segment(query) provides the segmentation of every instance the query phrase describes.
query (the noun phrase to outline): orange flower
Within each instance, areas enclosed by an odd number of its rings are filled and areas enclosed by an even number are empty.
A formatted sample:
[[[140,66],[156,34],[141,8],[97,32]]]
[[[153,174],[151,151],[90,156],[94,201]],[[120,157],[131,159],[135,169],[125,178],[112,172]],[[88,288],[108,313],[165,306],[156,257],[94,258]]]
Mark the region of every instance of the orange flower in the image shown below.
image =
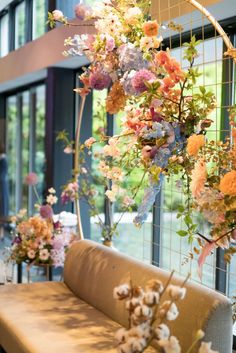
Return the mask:
[[[190,156],[197,156],[200,148],[204,146],[205,144],[205,140],[204,135],[197,135],[195,134],[191,136],[188,139],[187,147],[187,151]]]
[[[119,82],[120,81],[116,81],[113,85],[107,97],[106,102],[106,111],[110,114],[117,114],[120,110],[124,109],[126,101],[126,98],[124,90],[122,86]]]
[[[143,24],[143,30],[145,35],[150,37],[155,36],[158,34],[159,25],[158,24],[156,20],[152,21],[148,21]]]
[[[227,195],[234,196],[236,196],[236,170],[233,170],[233,171],[226,173],[222,179],[221,179],[219,187],[220,191]]]

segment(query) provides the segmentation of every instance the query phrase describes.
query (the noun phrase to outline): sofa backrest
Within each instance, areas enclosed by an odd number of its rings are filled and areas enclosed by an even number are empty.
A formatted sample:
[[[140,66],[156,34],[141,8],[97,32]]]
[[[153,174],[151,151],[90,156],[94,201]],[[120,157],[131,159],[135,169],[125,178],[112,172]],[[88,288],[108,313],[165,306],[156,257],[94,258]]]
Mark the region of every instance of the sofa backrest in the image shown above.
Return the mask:
[[[129,283],[130,277],[133,284],[144,286],[148,280],[155,278],[159,279],[165,284],[170,274],[162,269],[146,264],[124,255],[112,249],[88,240],[81,240],[70,248],[66,258],[64,272],[64,280],[67,286],[80,298],[104,313],[115,321],[124,326],[128,326],[128,314],[124,307],[124,302],[113,299],[113,289],[118,285],[125,283]],[[197,330],[202,329],[205,333],[204,342],[212,341],[212,349],[219,351],[221,353],[232,353],[232,314],[231,305],[228,299],[224,296],[216,292],[201,285],[195,284],[189,281],[186,285],[187,291],[186,298],[178,303],[180,314],[178,318],[170,324],[172,334],[177,336],[182,346],[182,352],[187,351]],[[174,276],[171,284],[182,284],[183,278]]]

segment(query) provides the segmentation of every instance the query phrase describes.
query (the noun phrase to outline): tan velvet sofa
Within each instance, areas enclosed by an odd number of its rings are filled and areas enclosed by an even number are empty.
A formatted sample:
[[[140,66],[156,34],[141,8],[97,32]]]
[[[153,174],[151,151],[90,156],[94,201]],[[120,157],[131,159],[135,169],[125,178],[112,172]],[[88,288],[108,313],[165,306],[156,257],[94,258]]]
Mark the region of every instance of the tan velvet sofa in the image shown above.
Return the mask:
[[[0,344],[7,353],[96,353],[100,352],[113,353],[117,351],[114,345],[114,334],[120,325],[127,325],[127,314],[124,308],[124,303],[113,300],[113,287],[128,281],[131,275],[133,283],[144,285],[150,278],[158,278],[165,282],[169,274],[161,269],[136,261],[113,250],[88,240],[83,240],[73,245],[67,255],[64,272],[64,282],[48,282],[12,285],[0,286]],[[194,333],[200,328],[204,330],[206,335],[204,340],[213,342],[213,348],[221,353],[232,353],[232,332],[231,305],[225,297],[200,285],[188,283],[186,299],[180,305],[180,316],[173,322],[172,331],[179,339],[182,345],[182,352],[184,353],[190,345]],[[174,283],[180,283],[183,279],[175,279]]]

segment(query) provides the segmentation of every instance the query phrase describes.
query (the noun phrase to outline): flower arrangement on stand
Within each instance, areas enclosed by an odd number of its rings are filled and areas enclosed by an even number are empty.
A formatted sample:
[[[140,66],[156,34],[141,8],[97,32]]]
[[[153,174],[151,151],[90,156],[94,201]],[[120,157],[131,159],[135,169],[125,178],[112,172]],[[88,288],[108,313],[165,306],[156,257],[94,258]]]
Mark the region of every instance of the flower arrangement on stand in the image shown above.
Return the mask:
[[[58,221],[54,223],[53,216],[53,205],[57,202],[57,198],[55,194],[55,190],[51,187],[48,191],[48,194],[46,198],[46,204],[41,205],[38,195],[36,187],[38,181],[36,174],[31,173],[25,177],[25,183],[33,188],[35,194],[38,198],[38,202],[35,206],[39,213],[29,217],[26,209],[22,209],[16,216],[12,217],[12,222],[15,223],[15,232],[10,251],[10,258],[17,264],[25,263],[28,264],[28,271],[32,265],[46,265],[58,267],[62,267],[65,259],[65,254],[74,239],[73,235],[63,229],[62,224]]]
[[[183,300],[186,294],[186,289],[184,286],[189,277],[179,286],[169,284],[173,275],[173,271],[164,287],[162,282],[156,279],[151,280],[146,284],[145,289],[132,283],[124,284],[114,288],[113,295],[116,300],[125,300],[125,307],[129,314],[129,329],[122,328],[118,330],[115,336],[117,344],[117,353],[143,353],[151,344],[153,347],[152,352],[155,351],[161,353],[181,353],[181,347],[177,337],[173,336],[167,322],[175,320],[179,316],[179,311],[177,305],[179,300]],[[194,350],[201,339],[205,336],[203,330],[198,330],[191,345],[185,353],[190,353]],[[211,343],[202,342],[197,353],[219,353],[211,349]],[[165,299],[163,298],[165,294]]]
[[[197,236],[201,237],[204,250],[199,260],[200,265],[214,247],[225,247],[228,241],[235,236],[236,203],[235,172],[235,143],[207,141],[207,129],[213,124],[210,115],[217,105],[214,94],[202,86],[196,87],[197,79],[201,74],[194,64],[198,54],[197,47],[200,42],[193,35],[189,43],[184,43],[185,48],[183,58],[188,64],[188,70],[183,70],[180,63],[172,56],[168,48],[164,50],[162,46],[163,39],[161,34],[164,30],[158,22],[150,18],[150,3],[146,1],[124,0],[117,2],[110,0],[105,0],[94,5],[93,10],[83,3],[77,5],[75,13],[80,20],[95,19],[96,34],[77,35],[66,40],[65,44],[70,47],[64,55],[85,55],[91,63],[80,77],[83,86],[76,89],[81,98],[75,142],[68,141],[67,148],[74,152],[74,170],[72,183],[75,187],[73,198],[78,202],[80,197],[78,179],[83,172],[80,156],[81,149],[85,150],[84,145],[89,150],[94,143],[105,142],[99,166],[100,171],[107,180],[105,194],[110,203],[114,203],[124,191],[130,207],[137,202],[137,193],[143,192],[142,200],[137,205],[137,214],[133,222],[139,228],[147,218],[149,210],[153,205],[165,179],[173,175],[180,175],[186,197],[186,206],[180,208],[178,217],[182,217],[186,228],[177,232],[182,236],[188,236],[190,240]],[[86,97],[90,91],[110,89],[105,103],[107,113],[114,115],[123,112],[121,132],[114,136],[104,136],[98,141],[92,137],[83,145],[79,145],[79,132]],[[192,214],[197,209],[213,225],[209,239],[199,233]],[[56,10],[48,16],[52,28],[57,21],[71,25],[62,13]],[[138,170],[142,175],[135,188],[130,188],[128,181],[131,175]],[[235,142],[235,123],[233,117],[231,121],[233,137]],[[205,239],[208,243],[206,249],[203,243]],[[229,256],[236,250],[231,248]],[[84,193],[85,197],[95,196]],[[67,185],[63,192],[69,189]]]

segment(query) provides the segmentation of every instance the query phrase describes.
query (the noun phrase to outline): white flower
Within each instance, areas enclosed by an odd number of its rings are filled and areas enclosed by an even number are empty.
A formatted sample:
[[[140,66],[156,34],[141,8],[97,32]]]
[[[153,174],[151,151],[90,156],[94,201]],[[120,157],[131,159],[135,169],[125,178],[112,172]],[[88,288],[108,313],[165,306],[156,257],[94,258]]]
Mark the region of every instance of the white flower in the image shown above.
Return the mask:
[[[58,199],[57,197],[52,195],[53,194],[51,194],[47,196],[46,200],[48,204],[52,205],[57,203]]]
[[[48,192],[51,194],[55,194],[56,193],[55,189],[51,187],[51,188],[48,189]]]
[[[186,292],[186,288],[178,286],[173,285],[169,285],[167,289],[167,292],[171,299],[173,300],[184,299]]]
[[[73,153],[73,150],[71,146],[66,146],[63,151],[64,153],[69,154]]]
[[[205,343],[207,342],[202,342],[200,347],[198,353],[220,353],[217,351],[215,351],[211,349],[211,344],[212,344],[211,342]]]
[[[130,24],[134,25],[138,22],[139,18],[142,14],[142,13],[139,7],[130,7],[126,12],[124,17],[127,23]]]
[[[115,287],[113,291],[113,295],[114,299],[123,299],[128,297],[130,293],[130,286],[128,284],[125,284],[121,285],[117,287]]]
[[[83,174],[87,174],[88,172],[86,168],[84,167],[81,168],[81,173]]]
[[[160,324],[155,330],[155,334],[157,338],[157,339],[161,340],[165,340],[169,339],[170,333],[169,327],[165,324],[161,323],[163,324]]]
[[[158,343],[164,350],[165,353],[181,353],[181,348],[179,344],[179,342],[175,336],[171,336],[169,340],[159,340]]]

